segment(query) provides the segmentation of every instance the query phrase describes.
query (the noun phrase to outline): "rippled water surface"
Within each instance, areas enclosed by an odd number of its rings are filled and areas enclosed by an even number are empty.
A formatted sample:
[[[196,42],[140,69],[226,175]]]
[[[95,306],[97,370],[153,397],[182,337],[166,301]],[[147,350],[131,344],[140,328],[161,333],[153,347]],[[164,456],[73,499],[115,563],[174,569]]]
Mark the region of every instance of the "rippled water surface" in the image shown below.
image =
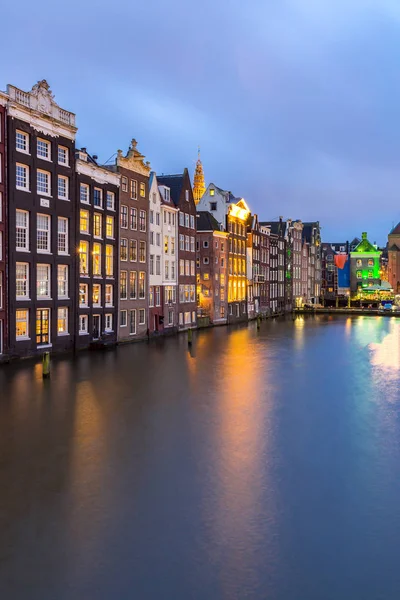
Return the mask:
[[[121,348],[114,352],[94,353],[54,360],[51,380],[42,382],[40,365],[27,363],[0,368],[0,598],[36,600],[244,600],[398,600],[400,596],[400,320],[378,317],[339,318],[319,317],[263,323],[259,333],[254,324],[238,329],[220,328],[196,334],[190,354],[184,336]]]

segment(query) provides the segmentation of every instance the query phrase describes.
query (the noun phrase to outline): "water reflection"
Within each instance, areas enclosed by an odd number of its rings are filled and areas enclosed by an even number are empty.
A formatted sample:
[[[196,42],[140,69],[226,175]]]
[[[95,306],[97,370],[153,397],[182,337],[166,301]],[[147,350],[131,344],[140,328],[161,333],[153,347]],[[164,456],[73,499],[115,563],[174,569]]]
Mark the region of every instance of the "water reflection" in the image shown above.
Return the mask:
[[[372,342],[368,345],[372,353],[371,358],[371,364],[375,367],[374,376],[379,379],[383,378],[396,381],[399,377],[400,365],[400,323],[391,317],[387,328],[382,339],[379,343]]]

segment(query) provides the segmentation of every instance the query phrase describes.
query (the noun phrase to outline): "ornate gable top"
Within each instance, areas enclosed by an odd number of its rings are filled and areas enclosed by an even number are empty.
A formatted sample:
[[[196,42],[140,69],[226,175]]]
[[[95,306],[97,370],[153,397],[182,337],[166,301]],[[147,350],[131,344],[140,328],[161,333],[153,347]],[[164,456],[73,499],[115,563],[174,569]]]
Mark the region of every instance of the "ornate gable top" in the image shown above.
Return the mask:
[[[146,176],[149,176],[151,171],[150,162],[148,161],[144,162],[144,156],[137,149],[137,141],[133,138],[130,145],[125,157],[122,150],[117,150],[117,155],[116,162],[117,166],[120,166]]]

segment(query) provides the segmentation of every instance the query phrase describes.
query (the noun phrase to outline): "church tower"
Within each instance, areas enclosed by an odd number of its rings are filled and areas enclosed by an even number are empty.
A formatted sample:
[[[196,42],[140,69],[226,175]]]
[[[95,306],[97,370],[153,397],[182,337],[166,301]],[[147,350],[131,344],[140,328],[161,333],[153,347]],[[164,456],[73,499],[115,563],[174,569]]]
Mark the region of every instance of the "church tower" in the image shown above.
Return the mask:
[[[196,167],[194,177],[194,181],[193,192],[194,200],[196,205],[198,204],[206,189],[205,184],[203,168],[202,163],[200,159],[200,147],[198,150],[198,159],[196,163]]]

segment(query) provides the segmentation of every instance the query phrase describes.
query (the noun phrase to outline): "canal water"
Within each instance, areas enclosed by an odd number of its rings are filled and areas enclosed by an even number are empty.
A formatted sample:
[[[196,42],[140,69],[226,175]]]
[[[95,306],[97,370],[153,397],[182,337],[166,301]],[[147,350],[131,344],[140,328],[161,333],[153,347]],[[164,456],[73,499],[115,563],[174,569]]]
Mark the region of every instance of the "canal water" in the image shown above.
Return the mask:
[[[243,328],[222,328],[196,333],[190,353],[184,335],[151,343],[121,347],[115,351],[60,358],[53,362],[51,381],[42,381],[40,364],[26,363],[0,368],[0,598],[31,600],[393,600],[400,599],[400,320],[381,317],[336,318],[324,316],[263,322],[259,333],[254,322]]]

